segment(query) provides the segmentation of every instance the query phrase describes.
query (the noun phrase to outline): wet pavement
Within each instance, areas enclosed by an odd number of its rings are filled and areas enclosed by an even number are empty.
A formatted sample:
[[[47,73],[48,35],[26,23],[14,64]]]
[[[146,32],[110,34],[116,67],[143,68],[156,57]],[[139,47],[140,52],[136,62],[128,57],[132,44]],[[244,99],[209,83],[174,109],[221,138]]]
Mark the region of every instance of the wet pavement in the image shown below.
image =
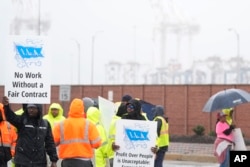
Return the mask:
[[[179,161],[165,160],[164,163],[163,167],[219,167],[219,164],[217,163],[208,163],[202,162],[186,161]]]

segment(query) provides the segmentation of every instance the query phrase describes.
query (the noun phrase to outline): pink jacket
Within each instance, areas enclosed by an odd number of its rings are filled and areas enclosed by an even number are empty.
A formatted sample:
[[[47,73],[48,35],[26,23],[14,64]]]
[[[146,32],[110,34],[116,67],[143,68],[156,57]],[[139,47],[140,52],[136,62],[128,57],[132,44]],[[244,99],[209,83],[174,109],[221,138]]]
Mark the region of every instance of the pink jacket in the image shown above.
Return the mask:
[[[222,132],[225,130],[229,128],[230,127],[228,123],[226,122],[221,122],[219,121],[216,125],[216,130],[217,138],[220,138],[225,139],[231,142],[233,142],[233,134],[231,133],[228,135],[226,135]]]

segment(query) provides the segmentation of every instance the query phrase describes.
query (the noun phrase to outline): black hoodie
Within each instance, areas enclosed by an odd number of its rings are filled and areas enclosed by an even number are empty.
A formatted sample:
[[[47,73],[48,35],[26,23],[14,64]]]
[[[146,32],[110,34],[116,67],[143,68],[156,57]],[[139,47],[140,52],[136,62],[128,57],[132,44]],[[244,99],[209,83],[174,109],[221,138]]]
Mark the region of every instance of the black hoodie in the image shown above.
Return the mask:
[[[134,111],[130,112],[127,113],[122,116],[122,119],[126,119],[137,120],[146,120],[145,118],[141,113],[141,104],[138,100],[134,99],[132,99],[125,105],[130,105],[130,104],[134,106]]]
[[[9,105],[5,105],[4,108],[5,114],[8,121],[17,128],[18,136],[14,159],[15,163],[21,165],[29,167],[30,166],[43,167],[47,165],[46,153],[48,154],[52,162],[57,162],[58,158],[56,148],[53,137],[50,125],[47,121],[42,119],[43,114],[42,111],[42,104],[35,104],[38,110],[38,117],[32,117],[28,116],[27,107],[22,115],[16,115],[12,110]]]

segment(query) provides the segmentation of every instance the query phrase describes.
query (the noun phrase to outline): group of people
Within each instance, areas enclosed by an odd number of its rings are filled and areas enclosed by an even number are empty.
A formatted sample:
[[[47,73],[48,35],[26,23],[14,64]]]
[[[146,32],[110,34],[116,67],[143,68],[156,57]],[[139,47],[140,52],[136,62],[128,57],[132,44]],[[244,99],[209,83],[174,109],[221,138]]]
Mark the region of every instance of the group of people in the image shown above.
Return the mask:
[[[0,167],[7,167],[7,162],[13,158],[13,166],[18,167],[46,167],[49,159],[51,167],[56,167],[58,159],[62,159],[61,164],[62,167],[92,167],[93,165],[97,167],[104,167],[108,166],[113,167],[114,152],[119,148],[119,143],[115,143],[116,121],[120,119],[143,120],[147,121],[147,115],[143,113],[141,105],[138,99],[134,99],[129,95],[124,95],[121,100],[113,117],[108,133],[102,124],[100,111],[97,104],[90,98],[85,98],[81,99],[77,98],[73,99],[69,107],[67,118],[64,116],[63,109],[59,103],[51,103],[47,114],[43,115],[42,104],[23,104],[23,108],[18,111],[14,112],[11,108],[8,97],[3,97],[0,107],[0,162]],[[154,167],[162,167],[164,157],[169,145],[168,124],[163,106],[157,105],[152,112],[154,112],[154,119],[157,123],[157,141],[156,146],[151,148],[151,151],[156,154],[155,163]],[[7,134],[11,137],[6,137]]]

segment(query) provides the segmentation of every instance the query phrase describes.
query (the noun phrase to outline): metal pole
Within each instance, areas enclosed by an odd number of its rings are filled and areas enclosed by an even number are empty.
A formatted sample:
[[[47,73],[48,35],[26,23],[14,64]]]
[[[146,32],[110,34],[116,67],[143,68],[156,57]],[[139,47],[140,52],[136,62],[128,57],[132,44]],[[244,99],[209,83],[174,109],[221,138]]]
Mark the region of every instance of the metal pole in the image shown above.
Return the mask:
[[[94,49],[95,51],[94,47],[95,39],[95,35],[93,35],[92,38],[92,50],[91,63],[91,85],[93,85],[93,81],[94,69],[94,54],[95,56]]]
[[[73,40],[76,44],[78,52],[78,83],[80,86],[80,80],[81,74],[80,70],[81,71],[80,67],[81,65],[81,57],[80,59],[81,55],[81,49],[80,44],[76,39],[72,38],[69,39]]]
[[[94,63],[95,59],[94,61],[95,55],[95,41],[97,34],[101,33],[102,32],[104,31],[96,31],[94,35],[92,37],[92,48],[91,63],[91,85],[95,84],[94,83]]]
[[[231,28],[227,30],[232,31],[235,33],[237,41],[237,83],[240,83],[241,82],[240,77],[240,36],[238,32],[233,28]]]

